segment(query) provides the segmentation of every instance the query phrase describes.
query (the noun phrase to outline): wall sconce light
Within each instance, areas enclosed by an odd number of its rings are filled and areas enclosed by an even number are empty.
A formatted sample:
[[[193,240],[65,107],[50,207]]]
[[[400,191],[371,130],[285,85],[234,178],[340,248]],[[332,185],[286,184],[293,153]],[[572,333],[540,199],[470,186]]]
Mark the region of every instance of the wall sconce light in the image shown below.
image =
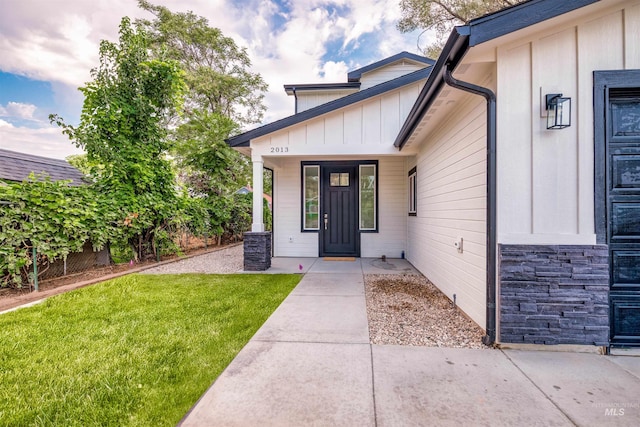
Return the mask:
[[[562,94],[547,94],[546,97],[547,123],[547,129],[562,129],[571,126],[571,97],[563,97]]]

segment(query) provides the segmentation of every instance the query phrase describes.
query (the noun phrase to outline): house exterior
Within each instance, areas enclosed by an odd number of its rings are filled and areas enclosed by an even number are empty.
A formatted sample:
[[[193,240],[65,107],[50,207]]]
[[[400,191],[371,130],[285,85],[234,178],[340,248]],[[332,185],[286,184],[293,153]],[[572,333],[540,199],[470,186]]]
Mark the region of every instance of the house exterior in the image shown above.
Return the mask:
[[[31,173],[48,175],[52,181],[67,180],[71,181],[70,185],[83,185],[83,176],[81,172],[64,160],[54,159],[6,150],[0,148],[0,180],[11,182],[21,182],[27,179]]]
[[[321,87],[296,89],[297,114],[230,139],[229,144],[251,155],[254,166],[254,188],[259,188],[263,165],[274,169],[274,256],[316,256],[337,255],[398,257],[403,255],[485,330],[485,343],[560,344],[639,346],[640,338],[640,36],[640,0],[532,0],[470,22],[453,30],[438,60],[397,78],[391,72],[401,55],[355,72],[362,86],[333,88],[335,93],[353,92],[322,104]],[[270,244],[260,223],[260,211],[249,237],[248,259]],[[565,100],[563,113],[570,125],[548,130],[558,100]],[[371,87],[364,83],[370,75],[386,75],[392,80],[383,78]],[[305,90],[316,98],[306,100]]]

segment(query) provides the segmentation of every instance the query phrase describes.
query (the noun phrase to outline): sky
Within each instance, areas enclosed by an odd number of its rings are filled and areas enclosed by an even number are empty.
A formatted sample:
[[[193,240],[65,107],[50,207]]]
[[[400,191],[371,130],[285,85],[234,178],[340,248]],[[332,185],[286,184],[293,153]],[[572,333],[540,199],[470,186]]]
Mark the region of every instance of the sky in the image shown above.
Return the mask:
[[[116,41],[118,26],[122,17],[139,18],[152,18],[151,14],[138,8],[136,0],[0,0],[0,148],[60,159],[81,152],[59,129],[49,123],[48,116],[52,113],[58,114],[69,124],[78,125],[83,99],[78,89],[90,80],[90,70],[98,64],[98,46],[101,39]],[[208,19],[211,26],[220,28],[225,36],[232,37],[238,45],[246,47],[252,62],[252,72],[260,73],[269,86],[265,101],[267,108],[264,124],[293,114],[294,102],[283,90],[283,84],[346,82],[347,72],[403,51],[418,53],[418,33],[402,34],[395,27],[400,17],[399,0],[152,0],[152,3],[165,6],[174,12],[191,11]]]

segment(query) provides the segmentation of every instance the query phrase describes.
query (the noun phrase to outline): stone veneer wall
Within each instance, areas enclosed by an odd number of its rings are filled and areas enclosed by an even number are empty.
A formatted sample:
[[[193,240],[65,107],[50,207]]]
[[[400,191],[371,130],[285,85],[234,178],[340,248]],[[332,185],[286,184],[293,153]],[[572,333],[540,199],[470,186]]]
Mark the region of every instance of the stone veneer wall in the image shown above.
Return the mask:
[[[565,245],[552,246],[530,245],[499,245],[500,324],[500,341],[506,343],[606,345],[609,340],[609,276],[608,247],[604,245]]]
[[[264,271],[271,267],[271,255],[272,251],[271,246],[272,245],[271,232],[248,232],[244,234],[244,271]]]

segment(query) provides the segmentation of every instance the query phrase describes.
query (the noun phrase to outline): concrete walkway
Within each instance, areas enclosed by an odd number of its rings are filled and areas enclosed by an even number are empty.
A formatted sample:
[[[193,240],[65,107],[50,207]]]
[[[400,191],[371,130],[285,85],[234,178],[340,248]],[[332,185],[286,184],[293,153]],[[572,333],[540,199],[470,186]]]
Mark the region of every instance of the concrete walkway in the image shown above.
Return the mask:
[[[182,426],[429,426],[437,425],[539,426],[635,426],[640,425],[640,357],[551,352],[483,350],[370,345],[364,294],[363,274],[416,273],[411,265],[401,260],[382,261],[363,259],[350,262],[309,259],[274,259],[273,272],[306,272],[301,282],[267,321],[181,422]]]

